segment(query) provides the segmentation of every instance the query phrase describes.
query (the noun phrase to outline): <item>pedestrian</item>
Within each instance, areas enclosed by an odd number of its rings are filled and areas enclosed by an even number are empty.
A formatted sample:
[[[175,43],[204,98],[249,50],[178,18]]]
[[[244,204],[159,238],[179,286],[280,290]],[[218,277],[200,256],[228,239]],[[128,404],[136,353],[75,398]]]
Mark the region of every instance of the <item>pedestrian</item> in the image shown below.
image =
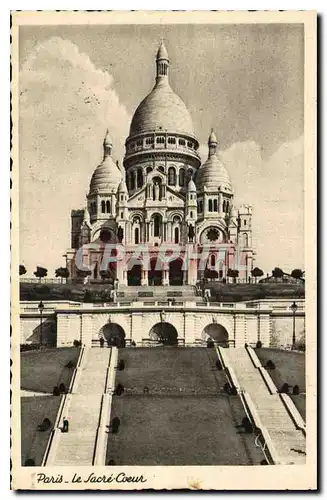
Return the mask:
[[[63,425],[62,432],[66,432],[64,433],[68,432],[69,428],[69,422],[67,418],[65,416],[63,419]]]

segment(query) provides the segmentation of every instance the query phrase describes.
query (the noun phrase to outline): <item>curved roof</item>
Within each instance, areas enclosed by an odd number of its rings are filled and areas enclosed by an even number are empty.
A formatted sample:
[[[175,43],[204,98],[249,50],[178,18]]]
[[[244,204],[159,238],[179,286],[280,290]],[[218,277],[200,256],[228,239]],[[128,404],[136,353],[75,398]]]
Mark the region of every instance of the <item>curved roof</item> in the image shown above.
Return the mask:
[[[196,186],[193,180],[194,179],[190,179],[189,183],[188,184],[188,191],[196,192]]]
[[[184,103],[179,96],[174,93],[169,84],[168,69],[169,71],[169,63],[168,52],[162,41],[157,54],[157,67],[156,84],[152,90],[139,105],[134,114],[130,128],[130,136],[137,135],[142,133],[156,130],[160,130],[194,136],[194,129],[192,119]],[[163,58],[167,61],[163,67],[160,62]]]
[[[184,103],[179,96],[174,93],[167,80],[159,80],[151,92],[140,104],[136,110],[133,117],[130,128],[130,136],[155,130],[164,130],[194,136],[194,129],[192,119]]]
[[[96,168],[92,176],[90,184],[90,189],[89,194],[102,193],[117,192],[117,189],[122,179],[122,174],[110,155],[106,155],[103,160],[101,164]]]
[[[221,160],[217,154],[212,154],[200,168],[198,171],[196,182],[198,189],[202,189],[205,187],[211,189],[217,189],[220,187],[225,190],[226,189],[232,192],[232,186],[229,175],[226,169]]]

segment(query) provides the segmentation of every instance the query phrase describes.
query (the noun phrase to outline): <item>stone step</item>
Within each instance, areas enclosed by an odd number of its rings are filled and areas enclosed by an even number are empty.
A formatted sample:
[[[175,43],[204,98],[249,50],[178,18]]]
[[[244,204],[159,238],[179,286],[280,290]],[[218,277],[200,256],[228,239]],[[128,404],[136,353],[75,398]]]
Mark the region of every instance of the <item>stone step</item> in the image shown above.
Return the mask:
[[[61,433],[60,442],[56,455],[55,464],[56,466],[67,465],[92,465],[95,448],[96,436],[96,428],[94,431],[84,432],[74,432],[70,430],[68,433]]]

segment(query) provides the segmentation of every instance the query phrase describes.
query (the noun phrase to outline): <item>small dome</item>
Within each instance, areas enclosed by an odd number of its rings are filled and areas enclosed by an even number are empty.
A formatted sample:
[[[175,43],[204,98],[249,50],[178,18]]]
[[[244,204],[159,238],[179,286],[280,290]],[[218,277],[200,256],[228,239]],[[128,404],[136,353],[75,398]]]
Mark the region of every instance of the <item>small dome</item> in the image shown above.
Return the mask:
[[[169,60],[168,53],[168,52],[164,44],[163,40],[162,40],[157,53],[157,60],[162,59],[164,59]]]
[[[113,160],[111,156],[112,141],[107,130],[107,132],[103,144],[104,151],[104,155],[102,163],[96,168],[92,176],[90,184],[90,190],[89,194],[104,193],[117,192],[117,189],[122,179],[122,174],[120,170]]]
[[[198,189],[202,189],[205,187],[211,189],[218,189],[220,187],[224,190],[232,192],[232,187],[229,175],[221,160],[216,153],[208,158],[198,171],[196,182]]]
[[[189,183],[188,184],[188,191],[195,192],[196,192],[196,186],[193,180],[194,179],[190,179]]]

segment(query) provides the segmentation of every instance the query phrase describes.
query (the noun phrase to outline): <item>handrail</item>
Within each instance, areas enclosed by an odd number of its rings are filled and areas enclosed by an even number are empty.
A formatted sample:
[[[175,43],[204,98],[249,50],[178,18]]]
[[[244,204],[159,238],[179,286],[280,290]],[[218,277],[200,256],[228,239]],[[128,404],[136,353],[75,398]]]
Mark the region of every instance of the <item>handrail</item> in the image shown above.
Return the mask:
[[[303,432],[304,436],[306,436],[306,424],[291,398],[287,394],[281,393],[279,395],[287,411],[294,423],[297,428]]]
[[[266,427],[262,423],[255,406],[249,393],[242,391],[240,395],[241,395],[241,400],[243,404],[245,410],[248,415],[251,416],[251,419],[255,426],[261,433],[262,437],[263,437],[272,463],[276,465],[280,463],[278,455],[274,445]],[[262,450],[265,452],[265,449]]]

